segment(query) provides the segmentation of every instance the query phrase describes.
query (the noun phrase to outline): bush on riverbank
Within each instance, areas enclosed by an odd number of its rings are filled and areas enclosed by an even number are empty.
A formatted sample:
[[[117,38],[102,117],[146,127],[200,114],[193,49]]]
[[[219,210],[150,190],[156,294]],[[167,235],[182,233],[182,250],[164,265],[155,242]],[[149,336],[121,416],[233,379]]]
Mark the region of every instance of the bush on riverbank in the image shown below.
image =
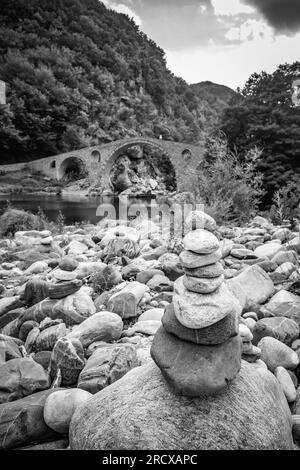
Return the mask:
[[[12,208],[8,208],[0,217],[0,236],[13,236],[17,231],[28,230],[43,230],[48,228],[48,222],[39,214],[36,215],[26,211]]]

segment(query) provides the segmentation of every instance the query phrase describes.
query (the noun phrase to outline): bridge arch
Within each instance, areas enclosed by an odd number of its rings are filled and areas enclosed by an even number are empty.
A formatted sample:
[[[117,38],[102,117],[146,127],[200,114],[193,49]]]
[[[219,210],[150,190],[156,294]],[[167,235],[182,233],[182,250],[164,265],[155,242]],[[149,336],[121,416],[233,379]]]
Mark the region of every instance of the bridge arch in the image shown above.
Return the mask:
[[[128,150],[134,147],[149,147],[158,151],[164,156],[166,161],[170,164],[174,171],[175,180],[174,182],[174,186],[177,187],[177,169],[174,163],[172,156],[163,144],[153,139],[141,138],[132,138],[119,142],[111,151],[106,160],[105,169],[104,174],[110,175],[112,169],[115,163],[120,156]],[[111,180],[110,185],[112,186]]]
[[[63,160],[58,169],[58,179],[60,180],[66,178],[75,179],[73,180],[80,179],[87,175],[88,171],[86,164],[84,160],[77,156],[70,156]]]

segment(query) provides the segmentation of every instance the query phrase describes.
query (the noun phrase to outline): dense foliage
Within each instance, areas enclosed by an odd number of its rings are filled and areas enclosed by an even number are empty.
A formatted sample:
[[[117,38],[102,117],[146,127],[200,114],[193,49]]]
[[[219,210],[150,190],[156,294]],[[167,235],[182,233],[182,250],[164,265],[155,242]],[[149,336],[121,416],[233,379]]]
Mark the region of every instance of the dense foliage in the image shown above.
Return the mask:
[[[232,222],[233,223],[244,223],[257,213],[258,208],[264,193],[262,182],[263,175],[258,171],[261,153],[257,148],[254,148],[246,154],[242,163],[239,155],[229,149],[227,140],[224,135],[220,134],[207,138],[205,159],[201,163],[198,168],[197,175],[197,183],[195,186],[195,196],[197,201],[203,203],[206,212],[215,218],[218,223]]]
[[[236,95],[236,92],[226,86],[213,83],[209,81],[206,81],[190,85],[191,90],[196,94],[198,101],[198,105],[203,121],[204,130],[209,133],[214,131],[219,128],[223,112],[228,106]]]
[[[259,167],[264,175],[264,186],[267,191],[265,202],[270,203],[275,192],[287,184],[296,175],[299,179],[300,171],[300,157],[299,153],[300,143],[300,106],[297,106],[296,95],[292,84],[300,77],[300,61],[292,64],[281,65],[273,74],[262,73],[252,75],[246,84],[240,95],[236,95],[228,108],[224,111],[222,129],[226,132],[231,149],[237,148],[239,154],[244,155],[254,146],[258,146],[263,152]]]
[[[195,142],[202,138],[202,117],[197,98],[188,85],[181,79],[176,78],[167,68],[164,51],[145,35],[133,21],[125,15],[109,10],[97,0],[1,0],[0,19],[0,79],[7,83],[7,106],[0,106],[0,141],[1,163],[32,159],[109,141],[128,136],[142,135],[160,137],[172,140]]]

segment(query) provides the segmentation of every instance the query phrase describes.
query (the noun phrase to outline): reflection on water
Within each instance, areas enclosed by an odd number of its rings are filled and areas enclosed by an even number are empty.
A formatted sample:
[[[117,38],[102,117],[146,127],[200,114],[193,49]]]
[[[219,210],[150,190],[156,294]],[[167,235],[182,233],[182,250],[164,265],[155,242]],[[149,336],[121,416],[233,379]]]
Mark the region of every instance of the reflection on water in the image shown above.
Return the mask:
[[[1,214],[6,207],[8,199],[14,208],[23,209],[36,213],[40,207],[44,212],[49,220],[55,221],[60,210],[65,218],[66,225],[76,222],[88,221],[92,223],[98,223],[107,213],[112,219],[114,216],[117,218],[127,219],[127,215],[132,216],[138,212],[142,203],[146,210],[150,210],[151,205],[155,205],[155,201],[148,198],[143,199],[120,197],[107,196],[95,198],[90,198],[70,193],[59,196],[51,195],[46,196],[24,195],[18,195],[4,196],[0,198],[0,208]]]

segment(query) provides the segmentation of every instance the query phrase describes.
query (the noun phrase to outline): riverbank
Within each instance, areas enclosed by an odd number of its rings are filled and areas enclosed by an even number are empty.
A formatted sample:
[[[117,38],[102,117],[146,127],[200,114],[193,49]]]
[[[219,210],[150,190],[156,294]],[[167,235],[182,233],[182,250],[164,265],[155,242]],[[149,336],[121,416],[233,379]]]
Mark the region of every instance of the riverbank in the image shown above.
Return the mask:
[[[188,297],[181,284],[186,270],[193,282],[188,289],[218,289],[219,281],[224,283],[222,300],[215,305],[216,313],[222,317],[226,296],[230,296],[238,314],[238,324],[226,323],[212,337],[204,330],[198,333],[200,352],[217,338],[240,337],[241,345],[236,347],[237,361],[243,360],[241,372],[227,384],[221,396],[210,398],[211,428],[215,438],[208,438],[222,449],[252,449],[260,443],[260,448],[292,449],[290,406],[294,415],[300,415],[298,382],[300,378],[299,359],[300,290],[300,236],[288,228],[274,225],[259,216],[243,227],[218,227],[210,217],[197,212],[198,221],[204,219],[204,226],[214,234],[205,231],[205,239],[214,245],[205,245],[205,250],[215,250],[215,254],[197,255],[206,259],[209,266],[199,269],[206,278],[201,280],[195,269],[186,269],[184,252],[190,249],[204,230],[187,239],[171,238],[166,226],[159,227],[155,221],[136,219],[116,227],[114,220],[104,219],[98,224],[64,225],[20,231],[15,225],[12,236],[1,236],[0,249],[0,448],[38,448],[41,444],[55,449],[69,446],[69,427],[72,449],[82,448],[82,436],[90,434],[84,445],[87,450],[95,432],[100,436],[96,448],[104,447],[106,428],[110,429],[110,413],[100,419],[99,411],[111,408],[115,399],[119,404],[115,409],[119,441],[109,445],[130,449],[122,426],[123,412],[128,413],[136,420],[142,407],[139,400],[146,400],[147,414],[158,402],[162,414],[176,400],[175,422],[192,412],[186,399],[180,399],[169,389],[152,359],[151,350],[154,339],[166,322],[177,295],[187,309]],[[228,440],[221,429],[217,410],[227,410],[226,396],[236,409],[234,413],[227,412],[226,428],[237,433],[236,420],[246,410],[255,426],[247,432],[247,440],[242,437],[245,430],[241,425],[236,441]],[[168,418],[158,418],[154,413],[150,436],[159,428],[167,447],[176,450],[172,436],[179,442],[185,439],[180,426],[173,428],[171,436],[166,430]],[[92,400],[86,411],[99,421],[93,432],[85,418],[71,420],[74,409],[97,393],[96,399],[105,399],[100,407],[91,409]],[[185,339],[179,349],[188,348],[185,357],[190,366],[184,368],[185,384],[192,383],[196,377],[189,369],[198,356],[192,355],[193,340]],[[195,444],[200,449],[207,445],[203,432]],[[131,387],[130,396],[136,396],[127,410],[126,404],[130,397],[122,393]],[[144,441],[138,440],[140,448],[151,448],[152,439]],[[258,394],[269,410],[265,421],[265,409],[256,402]],[[174,381],[182,380],[176,371],[181,362],[174,361]],[[296,424],[294,430],[295,446],[300,440],[300,434]],[[205,405],[204,399],[196,398],[198,410]],[[193,421],[190,433],[198,432]],[[170,322],[177,335],[178,324]],[[139,418],[133,426],[144,426]],[[23,416],[21,421],[15,419],[18,412]],[[224,354],[222,372],[227,360]],[[39,408],[30,406],[33,401]],[[240,384],[247,383],[247,390]]]

